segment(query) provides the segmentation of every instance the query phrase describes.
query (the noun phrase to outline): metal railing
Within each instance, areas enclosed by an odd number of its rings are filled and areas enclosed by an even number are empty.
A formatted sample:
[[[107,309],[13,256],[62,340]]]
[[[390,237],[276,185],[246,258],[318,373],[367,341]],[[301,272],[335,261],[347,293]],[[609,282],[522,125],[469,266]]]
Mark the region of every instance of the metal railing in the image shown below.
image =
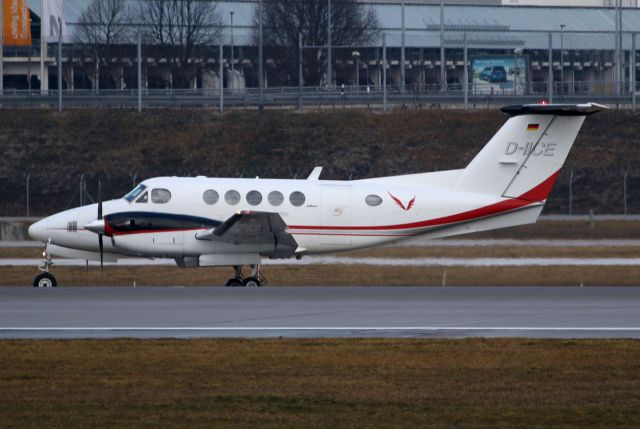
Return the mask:
[[[358,107],[380,108],[384,103],[385,97],[389,106],[420,107],[464,104],[465,94],[464,84],[450,82],[443,91],[439,84],[417,85],[387,85],[386,89],[381,85],[357,86],[349,85],[329,87],[279,87],[265,88],[261,100],[259,88],[224,89],[222,96],[223,107],[252,109],[261,106],[283,108],[325,107],[329,108]],[[514,103],[536,103],[549,99],[549,89],[546,81],[514,85],[508,82],[501,84],[469,84],[467,91],[468,105],[475,108]],[[596,82],[554,83],[553,102],[578,102],[591,101],[634,108],[634,97],[628,83],[619,86],[614,82]],[[201,107],[220,108],[220,89],[167,89],[142,89],[142,108]],[[63,106],[68,108],[93,107],[134,108],[138,106],[138,89],[122,89],[78,90],[64,89],[62,93]],[[58,90],[44,91],[33,89],[29,90],[5,90],[0,93],[0,107],[36,108],[53,108],[58,106]]]

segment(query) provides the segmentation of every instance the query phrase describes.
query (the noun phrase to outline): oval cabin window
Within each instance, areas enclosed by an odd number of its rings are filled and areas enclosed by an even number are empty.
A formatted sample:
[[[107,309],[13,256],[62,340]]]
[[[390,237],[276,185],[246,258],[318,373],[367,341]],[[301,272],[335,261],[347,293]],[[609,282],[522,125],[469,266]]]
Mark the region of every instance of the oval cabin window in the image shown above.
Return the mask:
[[[367,205],[372,206],[377,206],[381,204],[383,200],[380,196],[373,194],[369,194],[371,195],[366,196],[365,201]]]
[[[278,191],[273,191],[269,193],[268,198],[269,203],[274,206],[278,206],[282,204],[284,197],[282,193]]]
[[[225,193],[225,201],[229,204],[231,205],[235,205],[239,203],[241,198],[239,192],[234,190],[230,190]]]
[[[289,200],[292,205],[298,207],[304,204],[306,199],[304,194],[303,193],[298,191],[295,191],[290,194]]]
[[[217,191],[213,190],[206,190],[203,194],[203,200],[206,204],[211,205],[216,204],[219,199],[219,195]]]
[[[169,190],[160,188],[156,189],[153,189],[151,193],[151,199],[153,203],[160,204],[164,204],[169,202],[171,198],[171,194]]]
[[[262,196],[260,192],[255,190],[251,190],[253,191],[248,192],[246,196],[246,200],[250,205],[255,206],[260,204],[262,200]]]

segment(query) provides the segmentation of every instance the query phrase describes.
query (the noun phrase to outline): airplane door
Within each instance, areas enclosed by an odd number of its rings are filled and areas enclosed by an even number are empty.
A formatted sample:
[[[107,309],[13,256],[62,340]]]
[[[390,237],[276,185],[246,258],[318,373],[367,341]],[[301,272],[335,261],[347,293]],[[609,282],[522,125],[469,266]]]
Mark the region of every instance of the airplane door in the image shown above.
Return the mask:
[[[324,228],[320,239],[320,243],[323,250],[338,250],[342,248],[347,248],[351,246],[351,238],[350,231],[342,229],[335,230],[327,229],[325,227],[350,227],[352,223],[351,185],[322,185],[322,192],[321,215],[321,223]]]

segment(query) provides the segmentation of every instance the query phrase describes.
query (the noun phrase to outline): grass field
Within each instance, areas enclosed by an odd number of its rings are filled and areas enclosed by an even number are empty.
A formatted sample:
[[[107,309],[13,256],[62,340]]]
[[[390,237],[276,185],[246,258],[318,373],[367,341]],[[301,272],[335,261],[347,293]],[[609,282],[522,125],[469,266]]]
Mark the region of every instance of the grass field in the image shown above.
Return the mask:
[[[566,428],[640,428],[640,341],[622,340],[521,340],[517,339],[423,340],[337,340],[91,340],[45,341],[22,340],[0,341],[0,426],[9,428],[159,427],[222,427],[229,428],[334,427],[517,428],[561,427]]]

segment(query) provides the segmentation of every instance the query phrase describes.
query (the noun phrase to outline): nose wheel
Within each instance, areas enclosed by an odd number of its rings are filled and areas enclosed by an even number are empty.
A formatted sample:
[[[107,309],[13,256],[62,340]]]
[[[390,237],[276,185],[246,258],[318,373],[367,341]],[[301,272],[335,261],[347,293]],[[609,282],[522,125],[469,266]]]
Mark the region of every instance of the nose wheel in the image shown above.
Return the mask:
[[[46,288],[57,287],[57,281],[55,277],[51,274],[47,272],[44,272],[35,277],[33,283],[33,287]]]
[[[38,268],[43,272],[35,277],[33,283],[33,287],[46,288],[57,287],[57,281],[55,277],[49,272],[49,267],[53,265],[53,262],[51,256],[47,251],[47,247],[50,241],[48,241],[45,245],[42,255],[43,255],[43,262]]]
[[[226,283],[225,286],[230,287],[261,287],[265,280],[261,275],[259,271],[259,265],[251,265],[251,275],[248,277],[244,277],[242,273],[242,266],[234,266],[234,271],[235,277],[230,278]]]

